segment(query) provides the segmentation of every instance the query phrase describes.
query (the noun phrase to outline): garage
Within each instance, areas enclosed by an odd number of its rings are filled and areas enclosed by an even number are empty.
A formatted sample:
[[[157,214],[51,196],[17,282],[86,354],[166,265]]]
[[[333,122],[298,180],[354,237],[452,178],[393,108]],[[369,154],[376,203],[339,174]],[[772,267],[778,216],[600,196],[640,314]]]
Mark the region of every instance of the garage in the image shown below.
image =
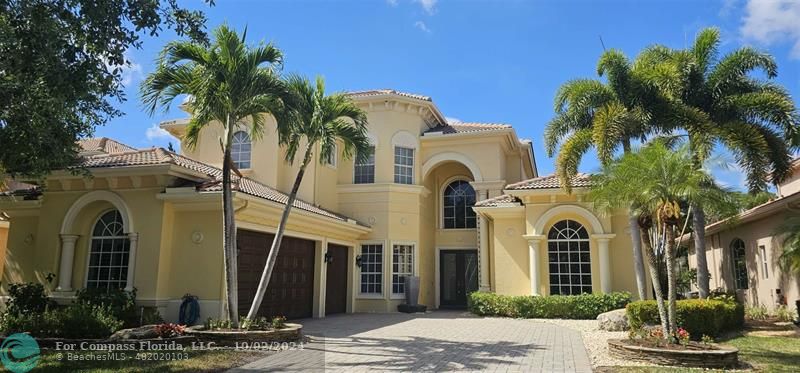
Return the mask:
[[[267,317],[284,316],[290,319],[312,317],[313,306],[315,242],[297,238],[284,236],[277,260],[267,292],[257,315]],[[246,315],[255,295],[274,235],[266,233],[243,230],[238,230],[237,237],[238,259],[238,283],[239,311],[241,315]]]

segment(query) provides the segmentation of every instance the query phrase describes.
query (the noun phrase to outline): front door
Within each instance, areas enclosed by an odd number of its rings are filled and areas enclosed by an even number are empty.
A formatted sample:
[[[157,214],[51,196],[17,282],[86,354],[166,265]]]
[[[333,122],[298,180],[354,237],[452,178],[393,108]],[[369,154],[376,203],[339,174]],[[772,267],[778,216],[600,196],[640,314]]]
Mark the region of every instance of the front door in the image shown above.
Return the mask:
[[[440,253],[440,308],[465,308],[467,305],[467,294],[478,290],[477,261],[477,252],[474,250],[442,250]]]
[[[347,264],[348,251],[347,247],[333,244],[329,244],[327,251],[328,256],[326,282],[325,311],[326,315],[338,313],[345,313],[347,306],[347,292],[348,262]]]

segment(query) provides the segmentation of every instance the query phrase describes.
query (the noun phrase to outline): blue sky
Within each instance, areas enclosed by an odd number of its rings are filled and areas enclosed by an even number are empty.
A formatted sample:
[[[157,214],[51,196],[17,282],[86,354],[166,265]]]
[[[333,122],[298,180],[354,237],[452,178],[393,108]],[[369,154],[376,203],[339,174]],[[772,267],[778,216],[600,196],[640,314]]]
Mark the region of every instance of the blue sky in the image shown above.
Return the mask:
[[[199,0],[183,1],[186,6],[205,9],[210,29],[224,22],[240,30],[248,26],[248,39],[254,43],[262,40],[274,42],[285,53],[285,71],[310,75],[324,75],[330,91],[391,88],[430,96],[446,116],[465,121],[512,123],[521,138],[533,139],[540,175],[553,172],[553,162],[543,151],[542,130],[553,114],[553,96],[559,86],[571,78],[596,78],[596,61],[603,49],[600,36],[607,48],[619,48],[631,57],[647,45],[659,43],[674,47],[684,47],[702,27],[715,26],[721,29],[723,38],[722,52],[744,45],[751,45],[774,54],[779,64],[778,82],[786,86],[796,98],[800,89],[800,2],[764,0],[688,1],[526,1],[428,0],[270,1],[218,0],[216,7],[206,8]],[[145,38],[142,49],[129,51],[133,63],[125,72],[127,102],[117,105],[127,114],[96,130],[96,135],[112,137],[136,147],[165,146],[172,139],[156,127],[161,120],[186,116],[176,106],[167,113],[150,117],[142,110],[138,95],[138,85],[146,74],[153,70],[153,60],[164,43],[175,38],[174,34],[166,32],[157,38]],[[734,170],[715,172],[720,179],[732,186],[741,186],[741,179]],[[593,155],[581,164],[582,171],[595,171],[599,165]]]

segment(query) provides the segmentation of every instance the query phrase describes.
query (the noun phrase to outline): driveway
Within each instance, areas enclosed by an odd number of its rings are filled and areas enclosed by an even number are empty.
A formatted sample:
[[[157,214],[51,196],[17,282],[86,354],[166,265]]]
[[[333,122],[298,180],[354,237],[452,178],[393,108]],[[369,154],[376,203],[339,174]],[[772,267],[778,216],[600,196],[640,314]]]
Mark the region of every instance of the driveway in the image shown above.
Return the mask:
[[[590,361],[579,332],[555,325],[527,320],[496,318],[480,318],[461,311],[438,311],[425,314],[408,315],[399,313],[381,314],[347,314],[330,316],[323,319],[307,319],[298,321],[304,325],[304,333],[310,340],[302,349],[282,351],[234,370],[238,372],[253,371],[339,371],[343,372],[392,371],[472,371],[527,372],[591,372]]]

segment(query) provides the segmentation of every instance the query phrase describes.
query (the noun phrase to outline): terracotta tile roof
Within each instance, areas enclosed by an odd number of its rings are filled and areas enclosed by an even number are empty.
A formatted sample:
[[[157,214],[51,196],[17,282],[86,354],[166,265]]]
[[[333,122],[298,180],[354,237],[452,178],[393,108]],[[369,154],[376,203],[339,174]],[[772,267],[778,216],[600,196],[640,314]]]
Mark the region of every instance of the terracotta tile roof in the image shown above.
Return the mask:
[[[222,170],[218,168],[161,148],[150,148],[115,154],[86,156],[83,166],[89,168],[101,168],[172,164],[180,167],[207,175],[209,180],[198,187],[198,191],[211,192],[221,191]],[[283,204],[289,200],[287,195],[274,189],[249,178],[243,178],[233,175],[233,189],[246,194]],[[347,217],[324,209],[299,199],[296,199],[293,205],[296,208],[341,221],[349,221]]]
[[[440,132],[443,134],[448,134],[471,133],[476,132],[500,130],[512,128],[510,125],[497,123],[488,123],[466,122],[455,122],[442,126],[438,126],[428,130],[424,133],[435,133]]]
[[[550,189],[561,188],[561,185],[557,176],[553,174],[539,177],[508,185],[505,189],[508,190],[518,190],[541,189]],[[571,181],[571,187],[587,187],[591,186],[591,179],[589,174],[583,173],[578,173]]]
[[[40,192],[39,186],[35,185],[21,182],[9,179],[4,181],[0,180],[0,195],[38,195]]]
[[[520,205],[520,200],[515,197],[508,195],[504,194],[499,196],[490,198],[485,200],[479,201],[474,205],[477,207],[495,207],[509,205]]]
[[[391,89],[378,89],[376,90],[369,90],[348,92],[347,94],[352,97],[365,97],[383,95],[392,94],[415,99],[432,102],[431,97],[399,91]]]
[[[121,153],[125,152],[136,151],[137,149],[106,137],[102,137],[98,138],[91,138],[80,140],[77,142],[84,152],[101,152],[109,154]]]

